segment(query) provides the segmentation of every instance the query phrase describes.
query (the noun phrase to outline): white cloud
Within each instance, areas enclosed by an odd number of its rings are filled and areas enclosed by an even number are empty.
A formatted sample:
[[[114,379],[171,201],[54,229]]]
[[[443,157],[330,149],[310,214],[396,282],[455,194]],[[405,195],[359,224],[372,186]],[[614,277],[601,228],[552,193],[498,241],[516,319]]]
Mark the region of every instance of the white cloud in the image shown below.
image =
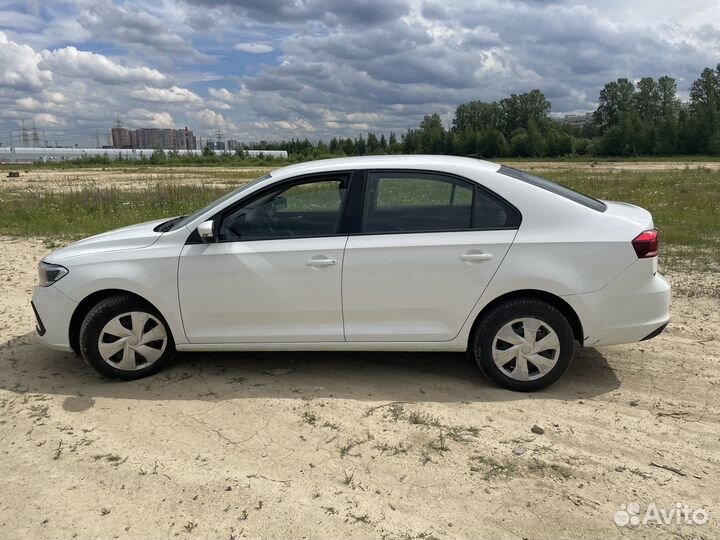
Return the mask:
[[[156,85],[165,83],[168,78],[159,71],[145,66],[137,67],[127,67],[115,62],[104,55],[86,51],[82,51],[71,46],[51,51],[47,50],[42,51],[42,67],[64,77],[81,78],[88,78],[102,83],[109,84],[151,83]]]
[[[190,113],[195,119],[199,121],[202,127],[207,128],[220,128],[225,127],[227,123],[223,115],[208,108],[204,109],[205,110]]]
[[[260,43],[251,43],[239,43],[234,46],[235,50],[252,54],[263,54],[271,52],[275,49],[271,46],[266,44]]]
[[[144,7],[140,4],[127,2],[118,5],[111,0],[94,0],[90,2],[85,2],[77,20],[84,29],[89,32],[94,40],[105,43],[113,43],[123,48],[128,48],[146,54],[168,58],[178,58],[184,61],[211,63],[214,58],[197,50],[193,45],[170,26],[177,23],[173,19],[174,12],[180,10],[175,1],[159,2],[160,6],[148,6]],[[189,29],[181,28],[183,34]]]
[[[317,128],[311,123],[304,119],[297,119],[293,121],[282,120],[274,122],[275,126],[281,129],[290,131],[294,131],[315,132]]]
[[[136,99],[144,101],[164,103],[181,103],[193,105],[201,105],[203,102],[202,98],[197,94],[188,89],[175,86],[168,88],[156,88],[145,86],[144,88],[131,91],[130,95]]]
[[[42,25],[42,19],[36,15],[24,13],[12,10],[6,10],[0,9],[0,26],[5,28],[10,27],[17,30],[32,30]],[[3,6],[0,3],[0,8]]]
[[[137,108],[129,111],[126,123],[130,126],[164,128],[175,128],[175,123],[170,113],[166,112],[153,111],[141,108]]]
[[[0,32],[0,87],[7,87],[21,91],[36,90],[42,88],[52,80],[52,74],[47,69],[43,69],[38,65],[42,59],[41,55],[34,51],[31,47],[11,41],[4,32]]]
[[[33,116],[33,120],[38,127],[55,127],[64,124],[64,120],[52,114],[48,113],[41,113]]]
[[[214,108],[215,109],[229,110],[233,108],[232,107],[229,103],[213,99],[208,102],[209,106]]]
[[[41,94],[44,101],[56,103],[61,103],[67,101],[65,96],[62,92],[45,90]]]
[[[28,96],[27,97],[16,99],[15,102],[17,106],[23,109],[29,110],[33,110],[37,109],[41,107],[41,103],[37,100],[32,97]]]
[[[211,96],[217,99],[228,102],[232,102],[235,98],[234,94],[225,88],[217,88],[209,87],[208,92]]]

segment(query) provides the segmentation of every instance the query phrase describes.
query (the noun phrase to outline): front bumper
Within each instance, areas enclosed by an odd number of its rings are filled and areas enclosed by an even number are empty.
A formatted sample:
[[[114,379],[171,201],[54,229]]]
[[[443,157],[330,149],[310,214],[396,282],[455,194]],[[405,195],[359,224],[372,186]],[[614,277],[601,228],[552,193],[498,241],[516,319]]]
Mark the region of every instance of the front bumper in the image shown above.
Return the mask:
[[[47,287],[35,287],[31,303],[36,317],[38,338],[41,343],[49,348],[66,352],[73,352],[69,340],[69,329],[72,316],[78,303],[65,296],[56,286],[52,285]]]

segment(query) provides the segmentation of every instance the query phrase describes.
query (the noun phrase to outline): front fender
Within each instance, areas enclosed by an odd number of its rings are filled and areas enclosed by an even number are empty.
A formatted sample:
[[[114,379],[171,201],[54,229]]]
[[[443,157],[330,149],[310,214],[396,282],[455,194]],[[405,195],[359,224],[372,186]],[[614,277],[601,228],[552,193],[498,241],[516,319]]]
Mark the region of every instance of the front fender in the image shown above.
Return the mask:
[[[92,294],[105,290],[122,290],[138,295],[156,307],[167,321],[176,343],[187,343],[181,319],[177,288],[177,273],[180,251],[178,246],[156,246],[151,249],[144,249],[114,253],[106,253],[83,257],[81,261],[73,261],[69,274],[54,285],[64,294],[78,303]]]

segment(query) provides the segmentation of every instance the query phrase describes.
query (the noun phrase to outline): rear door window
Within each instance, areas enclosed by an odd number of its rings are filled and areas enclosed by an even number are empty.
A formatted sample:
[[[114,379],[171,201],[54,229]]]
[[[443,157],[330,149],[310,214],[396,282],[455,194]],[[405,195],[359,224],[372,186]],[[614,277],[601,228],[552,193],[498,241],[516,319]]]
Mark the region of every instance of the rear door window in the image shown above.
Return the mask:
[[[368,179],[363,228],[364,233],[391,233],[449,231],[518,227],[519,217],[516,210],[497,197],[468,181],[435,173],[413,172],[370,172]]]

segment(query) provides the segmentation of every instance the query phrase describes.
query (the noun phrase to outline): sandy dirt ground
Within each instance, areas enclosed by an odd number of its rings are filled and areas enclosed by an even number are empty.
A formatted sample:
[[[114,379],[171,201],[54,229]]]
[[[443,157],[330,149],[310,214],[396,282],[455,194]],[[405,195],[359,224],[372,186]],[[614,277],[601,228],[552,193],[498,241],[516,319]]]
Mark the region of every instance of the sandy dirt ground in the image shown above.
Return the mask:
[[[54,538],[181,538],[373,538],[396,539],[465,538],[529,539],[614,538],[720,538],[720,312],[717,299],[700,296],[674,298],[672,326],[656,340],[630,345],[580,350],[567,376],[549,390],[532,394],[515,394],[490,385],[463,354],[290,353],[182,354],[167,371],[145,380],[121,383],[102,380],[73,355],[48,351],[35,342],[29,299],[35,278],[35,263],[46,251],[41,241],[0,238],[0,536],[3,540]],[[619,527],[612,521],[621,504],[637,503],[642,510],[651,503],[668,512],[677,501],[710,512],[705,525],[646,525]]]

